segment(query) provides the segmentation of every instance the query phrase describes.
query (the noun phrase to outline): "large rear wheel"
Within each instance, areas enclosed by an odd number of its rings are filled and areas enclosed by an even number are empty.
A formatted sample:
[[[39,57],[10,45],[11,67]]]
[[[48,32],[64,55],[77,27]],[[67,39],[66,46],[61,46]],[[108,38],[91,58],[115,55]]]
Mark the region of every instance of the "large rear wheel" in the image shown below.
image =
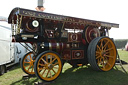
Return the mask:
[[[108,71],[112,69],[115,64],[116,59],[117,55],[117,53],[116,48],[114,43],[110,38],[106,37],[100,37],[93,39],[89,45],[87,54],[88,60],[91,66],[94,70],[103,71]]]
[[[60,74],[62,70],[62,62],[59,55],[56,53],[52,51],[46,51],[42,53],[37,57],[37,58],[34,65],[34,70],[37,77],[42,80],[47,82],[52,81],[56,79],[57,79]]]

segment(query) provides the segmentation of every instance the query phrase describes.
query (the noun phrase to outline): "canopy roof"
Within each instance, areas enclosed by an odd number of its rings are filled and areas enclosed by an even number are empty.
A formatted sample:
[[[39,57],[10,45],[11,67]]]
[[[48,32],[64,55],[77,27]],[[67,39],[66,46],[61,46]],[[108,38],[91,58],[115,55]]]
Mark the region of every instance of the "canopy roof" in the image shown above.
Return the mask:
[[[73,17],[60,15],[48,13],[36,11],[26,9],[20,8],[14,8],[11,12],[8,18],[8,23],[12,23],[12,20],[16,21],[14,20],[16,20],[16,16],[18,15],[22,16],[31,17],[45,19],[54,20],[58,21],[67,22],[81,24],[92,25],[97,26],[110,27],[108,28],[114,27],[115,28],[119,28],[119,24],[112,23],[99,21],[85,19]]]

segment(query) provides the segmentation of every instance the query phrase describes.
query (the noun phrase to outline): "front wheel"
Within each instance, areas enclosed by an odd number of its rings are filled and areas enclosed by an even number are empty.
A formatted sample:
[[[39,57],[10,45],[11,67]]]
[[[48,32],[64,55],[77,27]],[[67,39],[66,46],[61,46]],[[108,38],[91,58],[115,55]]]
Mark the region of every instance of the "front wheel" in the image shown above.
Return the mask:
[[[42,80],[48,82],[52,81],[56,79],[57,79],[60,74],[62,70],[62,62],[59,55],[56,53],[52,51],[44,51],[46,52],[42,52],[37,58],[34,65],[34,70],[37,77]]]
[[[25,55],[24,56],[21,60],[21,67],[24,72],[29,75],[35,75],[34,68],[35,57],[33,52],[30,52]]]
[[[115,64],[116,59],[117,55],[117,53],[116,48],[114,43],[110,38],[106,37],[98,37],[94,39],[93,39],[89,45],[87,53],[88,60],[91,66],[94,70],[103,71],[108,71],[112,69]]]

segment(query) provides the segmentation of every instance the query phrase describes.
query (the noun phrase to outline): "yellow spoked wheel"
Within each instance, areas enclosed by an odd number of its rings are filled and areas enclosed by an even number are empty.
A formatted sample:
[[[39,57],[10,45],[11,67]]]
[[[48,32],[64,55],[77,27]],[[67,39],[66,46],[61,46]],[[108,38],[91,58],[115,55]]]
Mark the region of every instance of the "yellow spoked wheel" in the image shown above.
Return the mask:
[[[115,64],[116,59],[117,55],[117,53],[116,48],[114,43],[110,38],[106,37],[97,37],[99,38],[95,38],[89,45],[88,50],[87,54],[88,52],[88,60],[91,66],[94,70],[104,71],[108,71],[112,69]]]
[[[52,51],[46,51],[42,53],[37,57],[37,58],[34,65],[34,69],[36,76],[40,79],[44,81],[48,81],[46,82],[52,81],[56,79],[57,79],[60,74],[62,70],[62,63],[59,55],[56,53]]]
[[[34,57],[35,59],[33,52],[30,52],[26,54],[21,60],[21,67],[22,69],[26,74],[33,75],[35,74],[34,69],[34,64],[35,60]]]

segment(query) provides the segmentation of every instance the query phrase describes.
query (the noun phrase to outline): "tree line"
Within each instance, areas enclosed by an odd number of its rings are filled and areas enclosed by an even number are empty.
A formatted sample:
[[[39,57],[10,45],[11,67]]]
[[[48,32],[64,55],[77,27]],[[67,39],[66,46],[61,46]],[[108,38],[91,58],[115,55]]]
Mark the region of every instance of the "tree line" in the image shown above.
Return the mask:
[[[116,46],[117,49],[124,49],[126,44],[127,44],[128,40],[128,39],[115,39],[114,42]]]

